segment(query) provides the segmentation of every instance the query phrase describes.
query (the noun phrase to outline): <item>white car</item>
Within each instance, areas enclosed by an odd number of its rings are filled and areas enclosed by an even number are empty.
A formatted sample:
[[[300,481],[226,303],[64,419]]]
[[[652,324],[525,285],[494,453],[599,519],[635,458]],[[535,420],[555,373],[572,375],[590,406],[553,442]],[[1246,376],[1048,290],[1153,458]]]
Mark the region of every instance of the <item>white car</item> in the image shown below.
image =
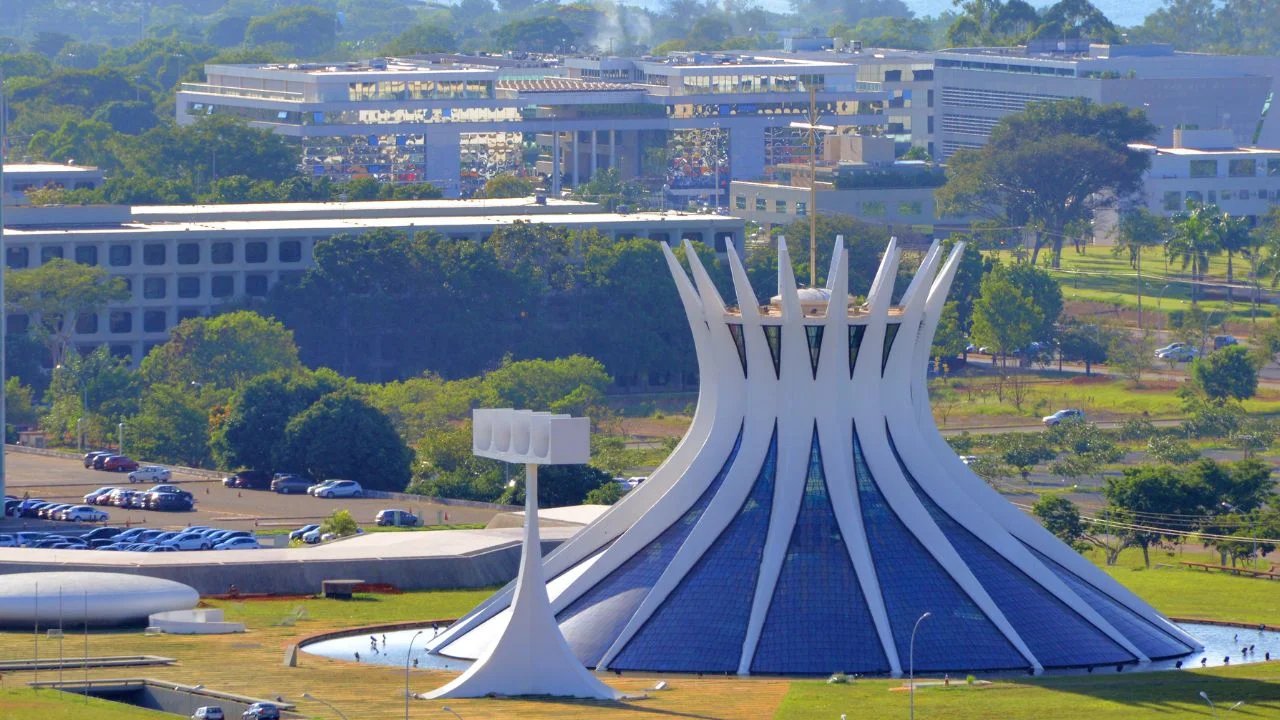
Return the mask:
[[[14,547],[18,547],[18,542],[14,536],[7,534],[0,534],[0,548]]]
[[[160,544],[168,546],[180,551],[197,550],[210,550],[213,546],[211,541],[206,537],[193,533],[189,533],[171,539]]]
[[[337,480],[326,480],[310,486],[306,490],[306,494],[315,496],[319,491],[328,487],[339,481]]]
[[[337,480],[326,486],[318,489],[314,493],[315,497],[322,498],[355,497],[361,497],[363,493],[362,488],[359,483],[349,480]]]
[[[214,549],[219,550],[250,549],[259,549],[260,546],[256,539],[250,537],[238,536],[214,546]]]
[[[101,522],[106,521],[109,517],[107,513],[87,505],[79,505],[68,509],[62,513],[62,518],[69,521],[88,522]]]
[[[130,472],[128,476],[131,483],[148,482],[168,482],[171,478],[171,471],[167,468],[161,466],[151,465],[141,467],[137,470]]]

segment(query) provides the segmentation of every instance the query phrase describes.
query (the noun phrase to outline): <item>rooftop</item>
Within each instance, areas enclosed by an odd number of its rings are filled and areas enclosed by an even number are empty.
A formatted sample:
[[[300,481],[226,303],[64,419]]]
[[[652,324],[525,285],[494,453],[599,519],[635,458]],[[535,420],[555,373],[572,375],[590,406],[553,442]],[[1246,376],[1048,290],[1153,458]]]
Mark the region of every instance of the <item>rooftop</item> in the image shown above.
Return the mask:
[[[35,162],[28,163],[7,163],[3,164],[3,170],[6,175],[13,175],[26,174],[41,175],[95,173],[101,172],[97,167],[89,166],[81,166],[55,163]]]

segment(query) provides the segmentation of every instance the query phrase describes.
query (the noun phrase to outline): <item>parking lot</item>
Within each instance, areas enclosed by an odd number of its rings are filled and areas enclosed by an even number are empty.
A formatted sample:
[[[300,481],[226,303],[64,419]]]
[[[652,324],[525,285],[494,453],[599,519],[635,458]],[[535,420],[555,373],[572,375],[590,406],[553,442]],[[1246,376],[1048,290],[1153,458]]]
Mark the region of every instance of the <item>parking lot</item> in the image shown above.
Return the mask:
[[[110,515],[110,524],[175,529],[191,525],[219,526],[234,529],[293,527],[322,520],[337,509],[348,509],[360,525],[372,525],[377,511],[387,508],[408,509],[429,524],[487,523],[498,511],[492,509],[438,505],[433,503],[369,498],[319,499],[304,495],[283,495],[261,490],[240,490],[224,487],[220,481],[175,471],[170,482],[192,493],[196,500],[195,511],[173,513],[103,506]],[[15,452],[8,452],[5,458],[6,494],[21,498],[27,495],[51,501],[80,503],[85,494],[104,486],[131,487],[126,473],[115,473],[85,469],[79,459],[68,459]],[[138,483],[132,489],[145,490],[153,483]],[[25,521],[11,521],[11,526],[21,526]]]

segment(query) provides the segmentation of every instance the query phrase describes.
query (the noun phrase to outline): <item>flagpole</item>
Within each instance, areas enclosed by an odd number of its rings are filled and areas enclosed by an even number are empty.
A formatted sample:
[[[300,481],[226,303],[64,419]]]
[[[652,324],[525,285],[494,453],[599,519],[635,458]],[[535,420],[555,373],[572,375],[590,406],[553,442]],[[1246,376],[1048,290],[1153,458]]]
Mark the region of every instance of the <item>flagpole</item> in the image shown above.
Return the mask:
[[[3,213],[6,200],[4,189],[4,166],[8,144],[7,131],[7,104],[4,91],[4,74],[0,69],[0,264],[0,293],[0,496],[5,495],[6,479],[4,456],[7,431],[6,416],[6,394],[3,386],[6,378],[5,363],[7,323],[7,310],[4,306],[5,291],[4,286],[4,271],[7,267],[7,252],[4,240],[4,218]]]

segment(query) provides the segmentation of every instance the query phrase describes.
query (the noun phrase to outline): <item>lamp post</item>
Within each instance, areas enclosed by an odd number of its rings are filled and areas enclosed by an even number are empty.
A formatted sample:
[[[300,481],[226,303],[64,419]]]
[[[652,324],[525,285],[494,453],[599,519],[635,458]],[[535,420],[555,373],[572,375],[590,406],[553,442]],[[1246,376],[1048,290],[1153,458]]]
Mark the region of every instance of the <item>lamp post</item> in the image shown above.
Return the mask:
[[[451,714],[460,720],[464,720],[461,715],[454,711],[451,707],[446,705],[447,706],[442,706],[441,711],[443,712],[447,712]]]
[[[3,71],[0,71],[0,262],[7,262],[7,252],[5,248],[3,210],[5,202],[3,190],[4,164],[4,151],[7,145],[7,109],[5,103]],[[0,381],[5,377],[5,339],[7,332],[7,313],[0,311]],[[0,495],[3,495],[5,490],[4,439],[0,437]],[[0,387],[0,431],[5,428],[5,411],[6,399],[2,387]],[[4,297],[4,287],[3,272],[0,270],[0,298]]]
[[[122,421],[118,423],[118,450],[121,455],[124,455],[123,434],[125,425],[126,424]]]
[[[205,688],[201,683],[194,686],[190,686],[185,689],[188,698],[187,713],[189,715],[193,713],[194,693]],[[179,692],[183,690],[182,686],[175,686],[174,690]]]
[[[423,634],[424,630],[419,630],[411,638],[405,662],[405,684],[404,688],[405,704],[405,720],[409,718],[410,693],[409,688],[409,681],[410,659],[412,655],[412,649],[417,637]]]
[[[1205,691],[1200,691],[1199,696],[1210,706],[1212,713],[1215,718],[1219,716],[1216,710],[1216,707],[1208,695]]]
[[[320,703],[321,704],[332,710],[340,716],[344,720],[349,720],[344,713],[332,704],[309,693],[305,692],[301,695],[305,699]]]
[[[917,630],[921,623],[925,620],[931,617],[931,612],[925,611],[917,620],[913,627],[910,643],[909,656],[909,717],[914,719],[914,643]]]

